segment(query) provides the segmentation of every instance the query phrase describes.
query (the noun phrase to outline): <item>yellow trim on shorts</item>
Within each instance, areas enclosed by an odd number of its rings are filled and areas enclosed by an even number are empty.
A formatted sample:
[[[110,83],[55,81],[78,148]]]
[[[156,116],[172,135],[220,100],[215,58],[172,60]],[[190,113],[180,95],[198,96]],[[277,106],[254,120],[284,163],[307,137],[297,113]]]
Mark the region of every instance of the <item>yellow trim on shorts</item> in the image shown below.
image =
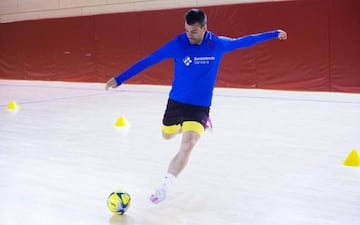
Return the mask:
[[[178,132],[181,128],[181,127],[178,123],[177,125],[173,125],[169,126],[163,125],[162,127],[162,131],[165,133],[170,135]]]
[[[196,121],[184,121],[182,125],[182,131],[183,133],[187,131],[192,131],[197,133],[201,136],[204,132],[204,128],[202,124]]]

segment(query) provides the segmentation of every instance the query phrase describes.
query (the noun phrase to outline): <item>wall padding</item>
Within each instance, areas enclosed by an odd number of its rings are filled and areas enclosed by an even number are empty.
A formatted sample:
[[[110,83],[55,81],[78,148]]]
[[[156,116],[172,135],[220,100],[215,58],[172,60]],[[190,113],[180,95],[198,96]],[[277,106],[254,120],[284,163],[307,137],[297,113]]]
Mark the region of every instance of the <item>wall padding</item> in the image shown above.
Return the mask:
[[[225,55],[220,68],[217,86],[222,87],[265,88],[273,89],[360,92],[360,56],[360,2],[356,0],[314,0],[310,1],[283,1],[203,7],[208,15],[208,29],[217,34],[234,37],[282,28],[288,32],[288,40],[284,41],[273,40],[247,49],[241,49]],[[0,79],[50,80],[98,82],[104,82],[112,76],[116,75],[155,50],[184,30],[183,14],[187,9],[164,10],[110,14],[67,18],[38,20],[0,24]],[[151,67],[127,82],[129,83],[171,84],[173,71],[173,62],[168,60]]]

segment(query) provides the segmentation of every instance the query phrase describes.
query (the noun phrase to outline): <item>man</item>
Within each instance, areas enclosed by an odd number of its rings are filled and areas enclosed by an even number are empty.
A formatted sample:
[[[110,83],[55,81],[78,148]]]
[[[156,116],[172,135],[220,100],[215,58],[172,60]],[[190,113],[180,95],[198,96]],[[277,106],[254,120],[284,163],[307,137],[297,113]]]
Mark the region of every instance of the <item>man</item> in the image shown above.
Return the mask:
[[[164,139],[170,139],[179,134],[183,134],[179,150],[170,163],[166,174],[160,187],[150,196],[150,200],[155,204],[165,199],[168,187],[181,172],[187,164],[191,151],[203,133],[207,125],[209,118],[209,111],[218,70],[221,59],[225,53],[241,48],[245,48],[264,41],[276,38],[284,41],[287,37],[286,32],[279,30],[241,37],[234,39],[226,37],[221,37],[214,34],[207,30],[207,18],[204,12],[198,9],[191,9],[185,13],[185,32],[179,35],[159,49],[136,63],[126,71],[119,75],[110,79],[105,86],[106,90],[110,88],[115,88],[124,82],[145,69],[165,59],[173,58],[175,64],[174,79],[172,84],[166,109],[163,118],[162,134]]]

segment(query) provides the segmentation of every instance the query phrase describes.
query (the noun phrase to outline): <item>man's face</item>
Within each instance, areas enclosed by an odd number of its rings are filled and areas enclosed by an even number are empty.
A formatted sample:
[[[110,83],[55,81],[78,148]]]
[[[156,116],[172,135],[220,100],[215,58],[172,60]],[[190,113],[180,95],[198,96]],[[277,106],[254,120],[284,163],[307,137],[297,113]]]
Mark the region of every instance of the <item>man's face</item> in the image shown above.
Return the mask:
[[[198,23],[196,23],[192,25],[188,25],[185,21],[185,31],[190,43],[193,44],[201,44],[201,43],[203,39],[205,31],[206,33],[207,28],[206,23],[202,28],[201,25]]]

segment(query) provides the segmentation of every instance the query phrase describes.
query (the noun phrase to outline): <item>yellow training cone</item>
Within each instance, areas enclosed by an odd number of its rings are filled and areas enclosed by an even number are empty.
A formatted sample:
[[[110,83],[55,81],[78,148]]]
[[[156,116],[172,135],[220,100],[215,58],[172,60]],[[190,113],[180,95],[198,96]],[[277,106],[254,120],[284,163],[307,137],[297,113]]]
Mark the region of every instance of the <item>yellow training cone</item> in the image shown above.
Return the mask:
[[[352,150],[345,160],[343,164],[346,166],[360,166],[360,157],[358,152],[355,148],[354,150]]]
[[[18,110],[20,108],[16,102],[14,101],[12,101],[8,104],[7,109],[10,110]]]
[[[129,122],[127,120],[124,116],[120,116],[116,122],[115,125],[117,127],[127,127],[129,126]]]

